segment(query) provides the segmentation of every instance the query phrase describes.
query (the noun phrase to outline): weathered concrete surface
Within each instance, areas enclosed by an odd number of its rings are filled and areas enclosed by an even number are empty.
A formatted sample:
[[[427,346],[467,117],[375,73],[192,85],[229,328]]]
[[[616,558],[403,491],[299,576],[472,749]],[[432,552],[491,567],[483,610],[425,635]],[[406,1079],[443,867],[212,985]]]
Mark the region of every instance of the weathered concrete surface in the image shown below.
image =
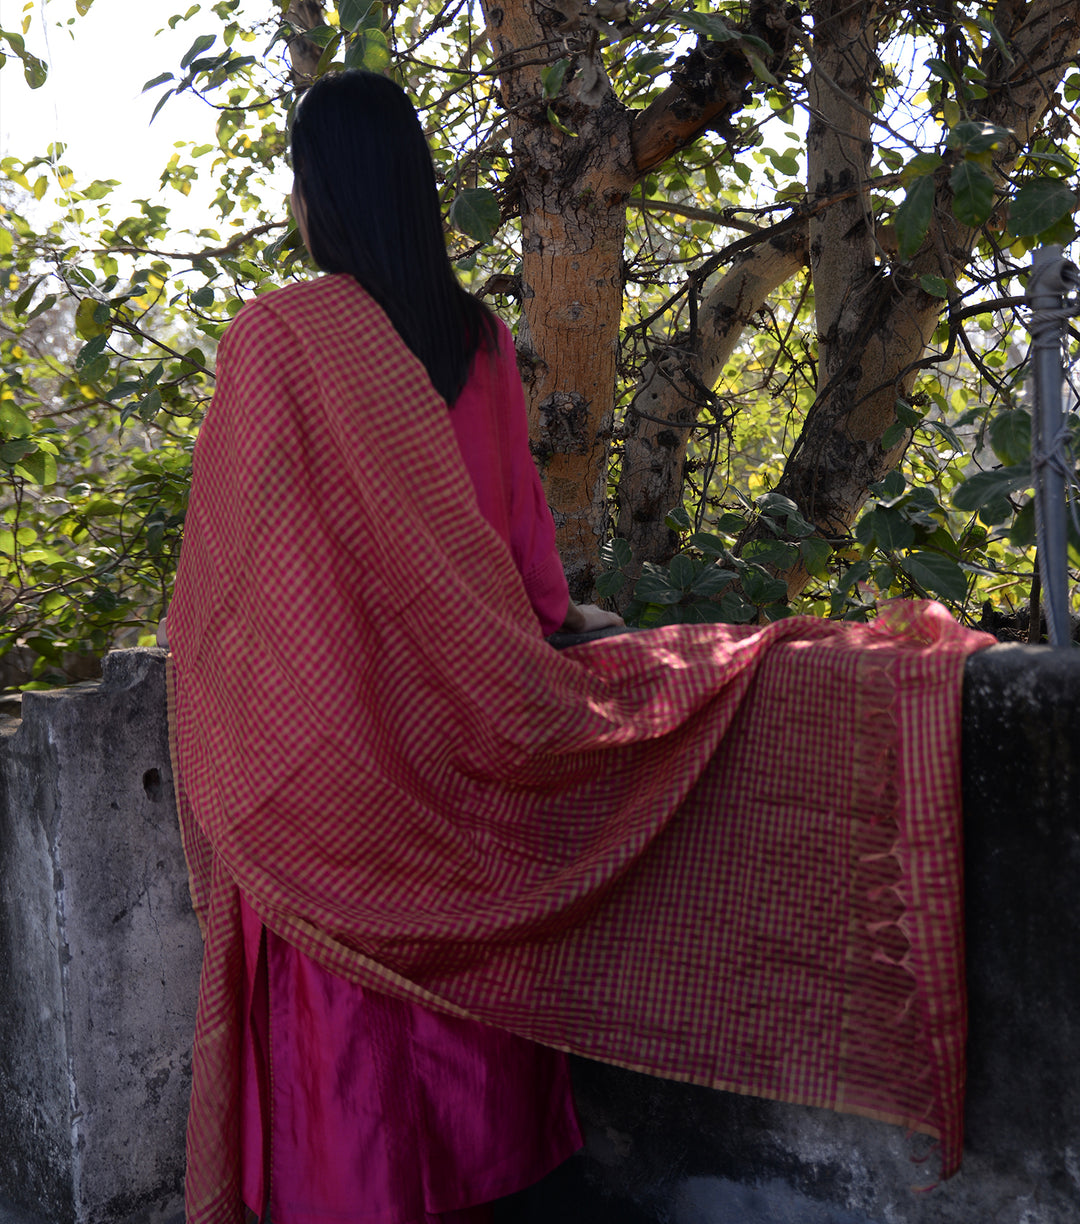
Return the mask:
[[[970,660],[965,695],[965,783],[971,1032],[965,1164],[958,1176],[935,1189],[932,1144],[883,1124],[670,1083],[580,1060],[574,1067],[587,1150],[541,1184],[499,1205],[498,1224],[1018,1224],[1077,1224],[1080,1218],[1080,750],[1080,657],[1039,648],[1000,647]],[[26,697],[23,727],[0,746],[0,1224],[15,1205],[52,1224],[177,1224],[190,1044],[201,946],[190,910],[171,794],[160,651],[124,651],[108,658],[103,683]]]
[[[102,681],[24,696],[22,724],[0,742],[0,1192],[12,1205],[34,1211],[54,1224],[155,1223],[176,1215],[182,1168],[196,986],[202,944],[191,912],[173,805],[164,700],[164,659],[161,651],[130,650],[108,656]]]
[[[970,1043],[964,1165],[958,1175],[933,1189],[935,1158],[929,1143],[885,1124],[669,1083],[581,1060],[575,1066],[575,1089],[588,1140],[586,1150],[544,1182],[502,1205],[498,1224],[503,1224],[760,1224],[1076,1224],[1080,1219],[1080,652],[997,646],[970,659],[965,682],[964,749]]]

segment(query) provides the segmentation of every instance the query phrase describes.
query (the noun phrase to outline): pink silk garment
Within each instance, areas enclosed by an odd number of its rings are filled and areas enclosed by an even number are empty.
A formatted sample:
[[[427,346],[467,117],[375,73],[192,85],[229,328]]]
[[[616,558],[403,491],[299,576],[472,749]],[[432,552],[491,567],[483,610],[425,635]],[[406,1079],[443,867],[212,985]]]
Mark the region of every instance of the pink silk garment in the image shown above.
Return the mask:
[[[444,1213],[503,1197],[537,1180],[581,1146],[564,1055],[500,1030],[367,990],[328,973],[265,927],[243,901],[246,981],[242,1124],[243,1200],[262,1217],[266,1201],[273,1224],[388,1224],[446,1218]],[[499,323],[497,350],[482,348],[449,418],[483,515],[510,549],[543,633],[557,629],[566,615],[569,591],[555,544],[554,525],[529,448],[525,406],[511,334]]]
[[[936,605],[901,605],[869,627],[794,617],[765,627],[682,626],[600,640],[558,654],[544,642],[512,556],[480,513],[442,401],[378,308],[349,277],[332,276],[265,295],[240,313],[221,344],[218,393],[199,442],[185,543],[170,620],[170,684],[178,797],[194,905],[207,934],[194,1048],[186,1191],[187,1224],[240,1221],[238,1139],[243,948],[240,891],[266,926],[332,973],[387,994],[493,1024],[544,1044],[670,1078],[892,1120],[940,1136],[946,1173],[960,1160],[964,1034],[958,747],[963,660],[991,639],[961,629]]]

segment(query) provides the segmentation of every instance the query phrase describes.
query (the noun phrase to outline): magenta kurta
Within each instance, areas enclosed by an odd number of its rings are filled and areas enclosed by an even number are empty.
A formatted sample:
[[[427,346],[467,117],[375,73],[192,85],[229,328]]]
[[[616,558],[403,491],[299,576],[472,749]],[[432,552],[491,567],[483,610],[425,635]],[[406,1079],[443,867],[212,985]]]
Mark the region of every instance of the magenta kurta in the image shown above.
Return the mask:
[[[364,990],[326,972],[280,937],[268,932],[246,902],[242,905],[246,975],[242,1142],[244,1202],[256,1210],[268,1203],[273,1224],[413,1224],[502,1197],[542,1177],[580,1145],[564,1055],[505,1032]],[[551,633],[562,623],[568,604],[568,588],[554,542],[554,526],[529,449],[525,406],[510,333],[500,324],[498,353],[481,350],[450,418],[483,515],[509,546],[538,618],[538,633]]]

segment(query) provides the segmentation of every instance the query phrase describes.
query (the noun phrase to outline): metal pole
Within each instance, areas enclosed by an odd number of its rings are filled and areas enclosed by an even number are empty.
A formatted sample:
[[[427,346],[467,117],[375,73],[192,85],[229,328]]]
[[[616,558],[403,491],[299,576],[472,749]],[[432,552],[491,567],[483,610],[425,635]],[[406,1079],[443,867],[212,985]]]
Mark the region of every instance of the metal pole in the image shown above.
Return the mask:
[[[1064,372],[1062,351],[1065,323],[1071,312],[1065,305],[1069,287],[1076,284],[1076,270],[1064,257],[1060,246],[1050,245],[1034,250],[1026,297],[1032,312],[1030,325],[1035,402],[1032,418],[1032,462],[1038,554],[1050,643],[1054,647],[1070,645],[1065,486],[1069,475],[1063,456],[1062,440],[1065,427],[1062,391]]]

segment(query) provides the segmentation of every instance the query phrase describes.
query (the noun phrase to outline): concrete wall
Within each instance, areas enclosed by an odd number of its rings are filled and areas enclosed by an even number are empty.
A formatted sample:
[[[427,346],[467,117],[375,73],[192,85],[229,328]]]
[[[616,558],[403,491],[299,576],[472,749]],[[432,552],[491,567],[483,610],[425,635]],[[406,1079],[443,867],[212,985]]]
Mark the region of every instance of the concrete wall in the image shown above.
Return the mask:
[[[1001,647],[970,660],[965,695],[964,747],[971,1029],[966,1159],[958,1176],[935,1188],[932,1144],[884,1124],[668,1083],[581,1060],[574,1067],[587,1150],[539,1185],[499,1205],[498,1224],[962,1224],[1078,1224],[1080,1214],[1080,657],[1039,648]],[[191,913],[171,798],[160,651],[124,651],[108,657],[102,683],[25,696],[23,725],[0,743],[0,1196],[30,1208],[51,1224],[109,1224],[161,1220],[177,1212],[190,1041],[201,946]]]
[[[177,1214],[201,940],[190,907],[172,796],[164,700],[162,652],[131,650],[107,657],[102,681],[23,696],[22,722],[0,739],[0,1196],[56,1224],[83,1224],[160,1219]]]

